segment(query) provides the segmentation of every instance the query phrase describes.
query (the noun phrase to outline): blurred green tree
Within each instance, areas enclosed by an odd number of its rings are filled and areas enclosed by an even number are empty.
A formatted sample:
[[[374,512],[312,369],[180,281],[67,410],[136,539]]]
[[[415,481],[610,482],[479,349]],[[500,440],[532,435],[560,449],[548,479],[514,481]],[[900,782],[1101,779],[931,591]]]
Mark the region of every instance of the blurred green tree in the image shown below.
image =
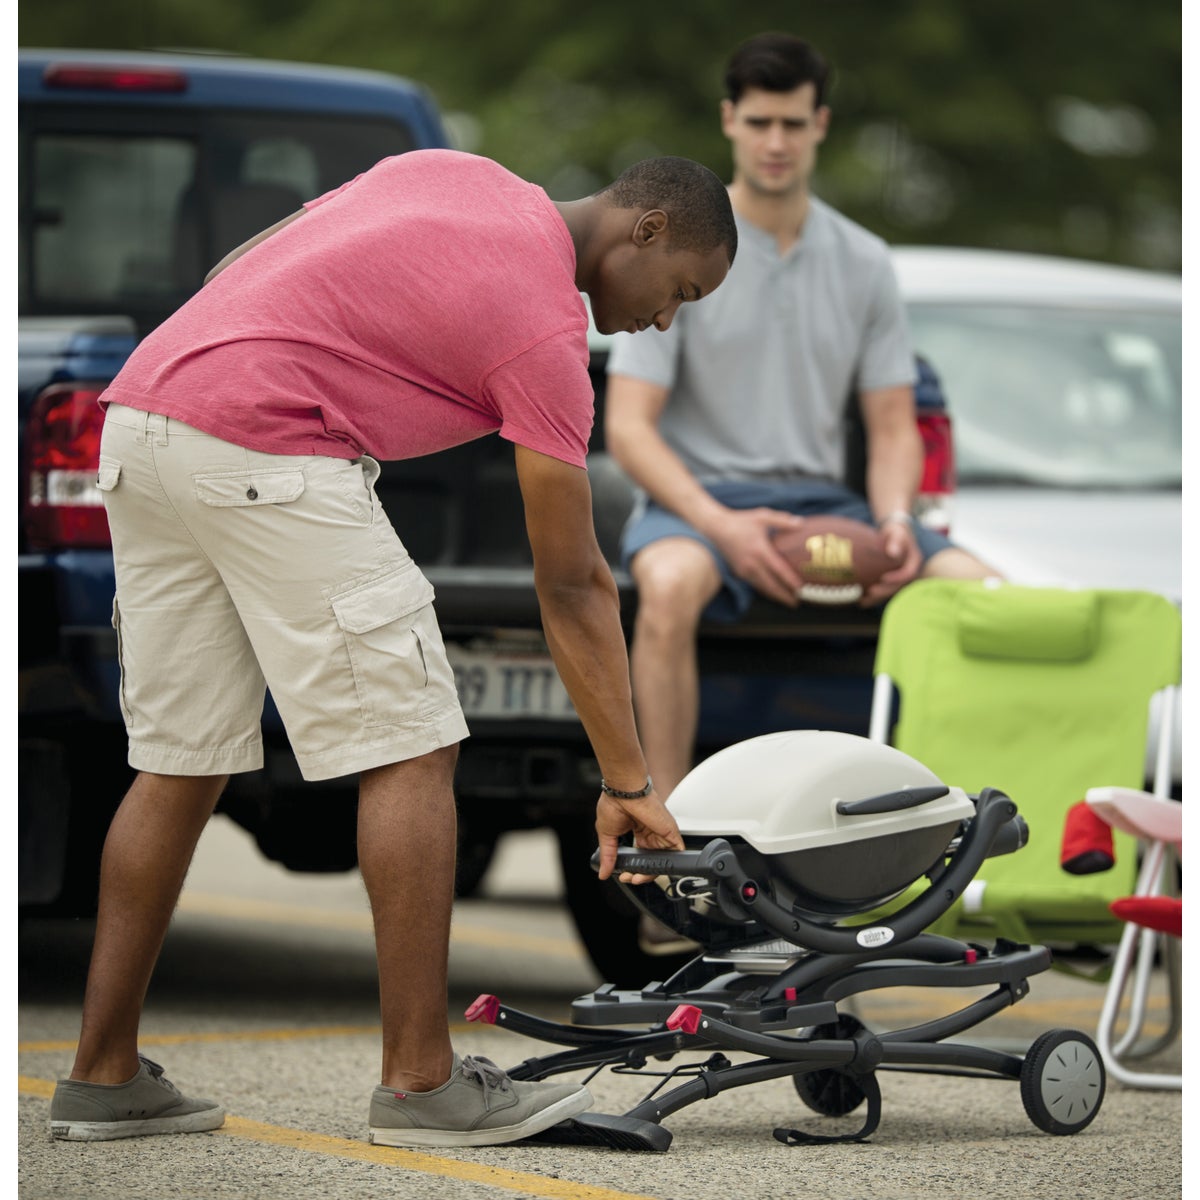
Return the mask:
[[[822,154],[815,187],[825,198],[890,241],[991,246],[1085,256],[1177,270],[1181,259],[1181,14],[1179,6],[1152,2],[1133,10],[1126,0],[974,0],[741,0],[662,0],[652,8],[637,0],[582,7],[555,0],[519,0],[503,6],[481,0],[392,0],[206,0],[20,0],[21,44],[111,48],[184,47],[384,69],[420,79],[450,113],[462,146],[494,158],[563,199],[599,187],[631,161],[656,153],[688,154],[727,176],[730,161],[717,119],[724,59],[739,40],[766,29],[786,29],[812,40],[832,61],[834,123]]]

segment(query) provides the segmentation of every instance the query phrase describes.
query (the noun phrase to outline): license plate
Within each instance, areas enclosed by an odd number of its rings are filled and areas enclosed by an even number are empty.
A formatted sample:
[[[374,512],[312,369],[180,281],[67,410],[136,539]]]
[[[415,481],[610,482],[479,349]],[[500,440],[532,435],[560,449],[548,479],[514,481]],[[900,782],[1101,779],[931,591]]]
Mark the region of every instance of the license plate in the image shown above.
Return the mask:
[[[476,640],[468,643],[448,642],[446,646],[461,704],[467,717],[511,719],[528,718],[568,721],[577,720],[576,713],[543,641]]]

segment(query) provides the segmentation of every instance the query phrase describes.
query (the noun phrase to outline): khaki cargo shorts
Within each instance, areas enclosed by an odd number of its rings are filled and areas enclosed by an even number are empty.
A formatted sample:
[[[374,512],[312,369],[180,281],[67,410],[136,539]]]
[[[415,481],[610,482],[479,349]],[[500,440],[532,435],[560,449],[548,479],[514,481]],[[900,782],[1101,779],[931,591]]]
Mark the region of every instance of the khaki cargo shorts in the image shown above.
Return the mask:
[[[98,476],[112,532],[116,577],[113,624],[117,631],[121,673],[121,706],[129,738],[129,762],[133,768],[162,774],[207,775],[257,770],[263,763],[261,720],[268,686],[305,779],[321,780],[405,760],[461,741],[468,733],[432,605],[433,589],[405,550],[373,491],[379,468],[373,459],[280,456],[244,449],[163,416],[114,405],[107,407]]]

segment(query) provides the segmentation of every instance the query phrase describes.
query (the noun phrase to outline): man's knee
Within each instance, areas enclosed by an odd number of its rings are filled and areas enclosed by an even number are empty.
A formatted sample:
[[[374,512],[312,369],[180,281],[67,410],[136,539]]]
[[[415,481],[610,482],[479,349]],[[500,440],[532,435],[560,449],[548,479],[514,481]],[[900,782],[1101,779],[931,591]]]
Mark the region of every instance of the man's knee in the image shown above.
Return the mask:
[[[701,613],[720,589],[721,579],[717,565],[707,547],[691,539],[675,538],[653,543],[635,555],[631,569],[638,593],[638,625],[662,633],[675,631],[692,633],[698,624]]]
[[[921,578],[967,579],[1001,578],[1001,573],[959,547],[951,546],[936,553],[926,560],[921,571]]]
[[[215,806],[231,777],[227,774],[215,775],[178,775],[139,770],[136,775],[129,791],[160,797],[167,801],[198,806]]]
[[[392,782],[402,785],[439,786],[451,788],[459,751],[457,742],[414,757],[396,761],[360,772],[360,786],[386,785]]]

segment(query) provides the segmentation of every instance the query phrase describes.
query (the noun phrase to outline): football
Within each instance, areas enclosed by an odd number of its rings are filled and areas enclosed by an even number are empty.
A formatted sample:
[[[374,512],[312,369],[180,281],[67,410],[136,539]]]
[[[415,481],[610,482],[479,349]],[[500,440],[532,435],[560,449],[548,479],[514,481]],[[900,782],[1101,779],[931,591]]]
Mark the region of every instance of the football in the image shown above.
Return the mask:
[[[892,558],[886,551],[882,534],[873,526],[850,518],[834,515],[817,515],[806,518],[799,529],[777,533],[774,538],[775,545],[801,576],[804,582],[797,595],[805,602],[829,605],[855,604],[868,588],[884,574],[900,565],[901,560]]]

